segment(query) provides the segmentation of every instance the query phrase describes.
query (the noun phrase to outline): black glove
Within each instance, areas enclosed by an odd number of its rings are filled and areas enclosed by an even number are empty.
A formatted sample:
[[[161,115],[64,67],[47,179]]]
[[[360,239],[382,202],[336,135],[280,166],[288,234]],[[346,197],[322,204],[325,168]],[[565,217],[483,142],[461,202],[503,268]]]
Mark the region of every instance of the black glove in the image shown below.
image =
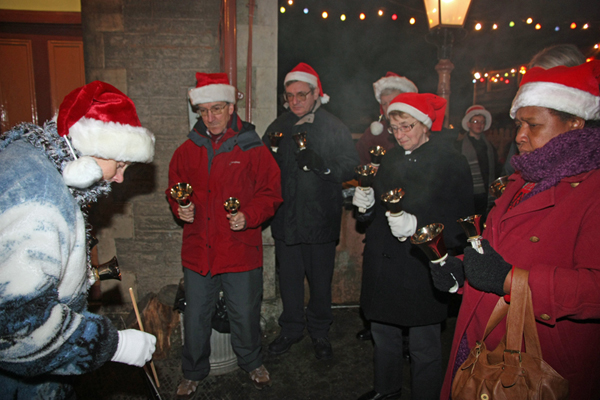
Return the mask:
[[[459,287],[463,286],[465,278],[464,277],[463,264],[461,260],[455,257],[448,256],[443,266],[439,264],[429,263],[429,265],[434,285],[437,289],[443,292],[447,292],[458,283]]]
[[[304,169],[304,167],[309,170],[313,170],[317,172],[323,172],[326,170],[324,160],[317,153],[310,149],[306,149],[298,152],[296,158],[300,169]]]
[[[504,284],[506,277],[513,267],[503,259],[490,245],[488,241],[484,239],[481,243],[483,250],[483,254],[478,253],[473,247],[467,247],[464,252],[464,261],[463,261],[466,278],[471,286],[481,291],[493,293],[502,296],[506,294],[504,291]]]

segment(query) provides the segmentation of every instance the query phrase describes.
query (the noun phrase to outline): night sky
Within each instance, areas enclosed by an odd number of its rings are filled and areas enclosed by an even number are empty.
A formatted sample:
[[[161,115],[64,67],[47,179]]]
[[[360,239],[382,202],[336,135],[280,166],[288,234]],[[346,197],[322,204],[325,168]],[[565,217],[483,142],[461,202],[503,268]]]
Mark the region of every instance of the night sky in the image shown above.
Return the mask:
[[[320,76],[324,91],[332,98],[326,108],[344,121],[354,133],[362,132],[378,115],[379,106],[373,94],[372,83],[390,71],[406,76],[418,86],[420,92],[437,92],[438,75],[434,68],[438,61],[436,45],[426,42],[428,30],[423,0],[295,0],[293,5],[289,7],[287,0],[279,0],[279,6],[286,6],[286,12],[279,15],[278,93],[282,93],[285,74],[301,61],[312,65]],[[473,0],[465,24],[466,37],[454,43],[452,58],[455,68],[451,76],[451,120],[460,119],[473,100],[473,72],[495,70],[526,64],[536,52],[550,45],[561,43],[574,43],[588,56],[596,54],[593,45],[600,42],[600,3],[595,0]],[[478,21],[485,27],[480,31],[475,31],[474,26]],[[534,22],[529,26],[523,21],[532,16]],[[415,25],[409,25],[408,20],[414,16],[417,21]],[[574,21],[579,26],[574,31],[568,27]],[[366,13],[366,19],[362,21],[358,18],[360,12]],[[321,17],[322,10],[330,14],[326,20]],[[579,28],[585,23],[590,23],[590,28],[586,30]],[[342,22],[339,17],[343,13],[347,15],[346,21]],[[384,17],[376,16],[379,9],[384,11]],[[496,22],[500,27],[495,31],[490,28]],[[539,31],[534,28],[537,22],[543,26]],[[399,18],[394,22],[390,16],[395,13]],[[509,21],[515,21],[515,27],[509,28]],[[308,15],[302,12],[306,6],[309,10]],[[558,24],[560,31],[554,31]]]

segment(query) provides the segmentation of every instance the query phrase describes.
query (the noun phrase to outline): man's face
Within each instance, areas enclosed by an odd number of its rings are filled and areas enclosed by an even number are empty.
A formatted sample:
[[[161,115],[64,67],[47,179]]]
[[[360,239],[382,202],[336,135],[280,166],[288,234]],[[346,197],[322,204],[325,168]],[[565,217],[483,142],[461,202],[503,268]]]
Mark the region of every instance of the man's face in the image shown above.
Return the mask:
[[[387,118],[387,110],[392,100],[402,92],[398,91],[385,95],[381,95],[380,98],[381,102],[380,104],[383,111],[383,115]]]
[[[298,81],[292,83],[285,88],[285,96],[288,102],[290,109],[296,116],[301,117],[305,115],[312,110],[317,99],[318,98],[317,89],[311,90],[308,83]],[[299,97],[305,99],[300,101]]]
[[[234,109],[234,105],[222,101],[220,102],[200,103],[198,107],[198,112],[201,116],[204,123],[209,131],[213,135],[219,135],[223,133],[227,126]]]
[[[467,125],[468,126],[471,133],[480,134],[483,132],[486,124],[486,118],[482,115],[476,115],[471,118]]]

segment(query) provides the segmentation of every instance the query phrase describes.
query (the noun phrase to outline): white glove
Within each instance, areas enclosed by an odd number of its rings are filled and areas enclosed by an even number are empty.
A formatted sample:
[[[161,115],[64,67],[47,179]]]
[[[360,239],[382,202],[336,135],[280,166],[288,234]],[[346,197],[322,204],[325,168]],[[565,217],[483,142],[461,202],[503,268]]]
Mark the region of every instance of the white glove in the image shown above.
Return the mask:
[[[117,349],[111,360],[112,361],[142,367],[149,361],[150,361],[155,350],[156,337],[153,335],[133,329],[126,329],[128,330],[118,331],[119,340]]]
[[[375,204],[374,190],[371,188],[360,189],[362,188],[356,187],[352,201],[353,205],[359,208],[359,211],[364,212]]]
[[[417,226],[417,217],[409,213],[403,211],[398,215],[392,215],[387,210],[386,215],[392,234],[396,237],[401,241],[405,241],[407,237],[411,236],[416,232]]]

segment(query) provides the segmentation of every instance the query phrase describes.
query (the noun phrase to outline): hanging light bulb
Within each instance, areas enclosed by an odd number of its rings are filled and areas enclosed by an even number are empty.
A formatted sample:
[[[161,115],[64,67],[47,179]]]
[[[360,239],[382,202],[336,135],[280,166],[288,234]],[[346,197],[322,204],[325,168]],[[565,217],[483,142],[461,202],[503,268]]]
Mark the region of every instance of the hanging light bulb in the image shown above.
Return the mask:
[[[378,10],[378,14],[379,16],[383,16],[384,13],[383,10],[379,9],[381,10]]]
[[[477,30],[477,31],[481,30],[482,26],[481,23],[477,23],[475,26],[475,30]]]
[[[303,10],[304,14],[308,14],[309,10],[308,8],[304,8]]]
[[[480,79],[481,78],[481,74],[478,72],[477,71],[474,75],[475,80],[476,79]]]
[[[541,28],[541,23],[540,25],[539,23],[535,25],[535,29],[538,30],[542,29]]]
[[[346,15],[344,14],[343,13],[340,17],[341,22],[342,21],[345,21],[346,19]]]
[[[570,28],[572,29],[576,29],[577,25],[574,21],[572,24],[571,22]]]
[[[393,14],[391,18],[392,18],[392,20],[396,21],[398,17],[397,14]]]
[[[533,21],[533,19],[531,18],[527,18],[526,22],[527,24],[531,24]]]
[[[414,17],[412,17],[411,19],[410,17],[409,23],[412,25],[414,25],[416,21]]]
[[[322,18],[325,19],[329,18],[328,17],[328,14],[325,10],[322,14]]]
[[[280,13],[282,13],[282,14],[286,12],[286,11],[285,7],[281,6],[283,7],[280,7]]]
[[[288,0],[288,3],[290,6],[293,5],[294,1],[293,3],[293,0]]]
[[[359,18],[362,20],[364,20],[366,17],[364,13],[360,13]]]
[[[510,21],[509,23],[509,27],[511,27],[511,28],[515,26],[515,22],[514,21]]]
[[[583,25],[582,29],[584,29],[584,30],[589,28],[589,26],[587,23]]]
[[[499,29],[498,28],[498,25],[497,24],[493,24],[493,25],[492,29],[495,30]]]
[[[561,27],[557,26],[553,29],[558,32],[559,30],[560,32],[560,28]]]

